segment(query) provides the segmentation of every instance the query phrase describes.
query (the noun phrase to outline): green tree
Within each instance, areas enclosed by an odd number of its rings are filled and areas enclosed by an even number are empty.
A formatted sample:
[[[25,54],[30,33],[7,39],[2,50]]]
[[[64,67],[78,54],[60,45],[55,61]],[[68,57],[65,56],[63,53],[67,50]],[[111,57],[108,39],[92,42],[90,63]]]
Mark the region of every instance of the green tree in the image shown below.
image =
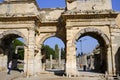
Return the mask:
[[[13,42],[13,47],[15,50],[16,46],[24,46],[24,43],[17,39],[16,38]]]
[[[59,48],[57,43],[55,46],[55,59],[58,60],[59,52]]]
[[[42,45],[42,53],[45,53],[46,57],[46,59],[49,59],[51,54],[52,56],[53,54],[53,59],[55,59],[55,53],[54,48],[53,50],[50,46],[46,45]]]
[[[17,39],[16,38],[13,42],[13,47],[15,53],[16,46],[24,46],[24,43]],[[23,60],[24,58],[24,49],[18,49],[18,53],[17,58]],[[14,55],[15,57],[17,56],[15,55]]]

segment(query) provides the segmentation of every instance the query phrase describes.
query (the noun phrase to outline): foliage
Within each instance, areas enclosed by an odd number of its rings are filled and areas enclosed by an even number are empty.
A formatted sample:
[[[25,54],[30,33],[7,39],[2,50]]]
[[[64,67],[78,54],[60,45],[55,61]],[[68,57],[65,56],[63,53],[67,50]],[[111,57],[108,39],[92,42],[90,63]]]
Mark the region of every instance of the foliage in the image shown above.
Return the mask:
[[[18,58],[22,60],[24,59],[24,50],[22,49],[20,50],[18,50]]]
[[[17,39],[16,38],[13,42],[13,47],[15,50],[16,46],[23,46],[24,44],[24,43]]]
[[[55,59],[55,53],[54,49],[53,49],[47,45],[43,45],[42,48],[42,54],[44,52],[46,56],[46,59],[49,59],[51,54],[52,56],[53,54],[53,59]]]
[[[17,39],[16,38],[13,42],[13,48],[15,53],[16,46],[23,46],[24,44],[24,43]],[[18,52],[17,58],[23,60],[24,58],[24,49],[19,49]],[[14,53],[13,57],[16,56]]]
[[[45,53],[46,55],[46,59],[50,59],[50,55],[52,55],[54,60],[55,58],[57,61],[59,54],[59,48],[57,44],[55,46],[55,50],[49,46],[47,45],[42,45],[42,51],[41,49],[42,53]],[[66,54],[65,53],[64,49],[62,47],[61,52],[61,58],[64,59],[65,59]]]

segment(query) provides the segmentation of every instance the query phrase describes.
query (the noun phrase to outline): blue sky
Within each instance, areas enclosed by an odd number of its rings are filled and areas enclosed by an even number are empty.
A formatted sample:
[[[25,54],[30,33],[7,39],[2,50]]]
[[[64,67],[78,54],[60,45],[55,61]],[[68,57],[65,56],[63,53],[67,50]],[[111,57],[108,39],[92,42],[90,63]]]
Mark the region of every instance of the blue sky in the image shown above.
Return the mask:
[[[56,37],[50,37],[52,38],[47,38],[49,39],[45,40],[44,44],[47,45],[48,45],[54,49],[56,44],[58,44],[59,48],[65,48],[65,46],[62,40]]]
[[[61,7],[65,7],[66,6],[65,3],[66,5],[65,1],[66,0],[49,0],[51,1],[47,0],[37,0],[38,4],[39,4],[40,8],[50,8]]]
[[[113,10],[120,11],[120,0],[112,0],[112,4]]]

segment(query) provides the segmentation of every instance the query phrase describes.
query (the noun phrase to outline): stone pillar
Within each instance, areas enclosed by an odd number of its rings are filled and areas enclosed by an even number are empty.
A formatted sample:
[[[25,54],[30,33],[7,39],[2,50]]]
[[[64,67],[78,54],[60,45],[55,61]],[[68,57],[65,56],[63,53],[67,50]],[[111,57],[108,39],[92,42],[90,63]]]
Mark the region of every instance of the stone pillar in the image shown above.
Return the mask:
[[[67,76],[73,76],[71,75],[75,76],[76,74],[77,69],[76,66],[76,57],[75,53],[76,55],[75,51],[75,47],[70,46],[68,47],[67,45],[67,52],[66,65],[66,72]]]
[[[35,59],[35,70],[34,68],[35,72],[35,73],[39,73],[42,72],[42,65],[41,58],[42,60],[41,53],[40,49],[36,49],[35,52],[35,57],[34,55]]]
[[[7,56],[2,54],[0,54],[0,71],[7,71]]]
[[[35,74],[35,70],[34,70],[35,68],[34,55],[35,48],[34,50],[35,46],[35,33],[34,29],[30,28],[28,34],[29,32],[28,37],[28,56],[27,54],[28,58],[27,57],[28,61],[28,65],[27,69],[28,67],[27,72],[27,76],[29,76]]]
[[[72,30],[69,30],[68,28],[67,33],[67,38],[66,51],[66,74],[68,77],[75,76],[76,76],[77,69],[76,64],[76,49],[75,44],[72,44],[72,40],[73,36],[72,34]]]
[[[61,66],[61,49],[59,49],[59,69]]]
[[[92,69],[93,71],[94,67],[94,58],[92,58],[93,56],[92,54],[90,57],[90,69]]]
[[[28,47],[26,46],[24,46],[24,74],[27,75],[28,69]]]
[[[6,56],[2,48],[0,48],[0,71],[7,71],[7,59],[8,61],[7,56],[7,54]],[[1,40],[0,43],[1,45]]]
[[[111,48],[109,46],[107,54],[107,60],[108,66],[107,64],[108,68],[106,69],[108,69],[108,73],[109,75],[113,75],[112,65],[113,67],[112,61]]]
[[[50,55],[50,69],[52,69],[52,55]]]

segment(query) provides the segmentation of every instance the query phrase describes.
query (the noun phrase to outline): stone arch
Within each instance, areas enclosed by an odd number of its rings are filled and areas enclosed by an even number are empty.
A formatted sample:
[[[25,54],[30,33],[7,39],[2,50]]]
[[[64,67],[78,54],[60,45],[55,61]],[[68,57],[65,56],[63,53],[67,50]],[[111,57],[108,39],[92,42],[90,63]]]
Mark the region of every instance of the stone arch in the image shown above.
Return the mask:
[[[77,41],[82,37],[86,36],[90,36],[96,39],[99,43],[100,48],[100,52],[99,56],[103,57],[101,58],[99,58],[100,60],[100,62],[98,62],[99,60],[98,60],[97,56],[95,56],[95,60],[97,64],[96,66],[95,64],[95,71],[99,72],[99,70],[102,70],[100,72],[105,73],[107,70],[109,73],[109,67],[110,69],[109,62],[112,62],[110,61],[109,61],[108,56],[112,55],[110,54],[112,53],[108,50],[111,48],[110,43],[110,41],[106,34],[103,34],[105,33],[100,30],[96,28],[85,28],[81,30],[76,34],[76,35],[73,40],[73,44],[74,46],[76,41]]]
[[[55,35],[57,34],[53,33],[49,33],[45,35],[40,39],[38,46],[39,49],[41,49],[43,42],[47,39],[51,37],[56,37],[60,38],[63,42],[65,45],[65,42],[59,37]]]
[[[1,42],[0,47],[1,45],[4,52],[3,53],[4,56],[3,59],[5,65],[0,64],[0,66],[6,69],[7,70],[8,63],[12,60],[13,61],[12,68],[16,68],[17,66],[16,62],[17,62],[16,58],[18,58],[16,56],[18,55],[15,55],[13,49],[12,49],[10,44],[12,43],[10,42],[16,38],[21,37],[26,41],[24,43],[26,48],[28,46],[27,43],[28,45],[27,39],[23,33],[17,30],[5,30],[7,31],[3,31],[0,35],[0,40]],[[26,50],[24,53],[24,55],[28,52]],[[24,56],[24,60],[26,60],[26,57]],[[5,43],[10,43],[6,45]],[[25,67],[23,70],[25,71]],[[14,54],[14,59],[13,57]],[[24,66],[26,65],[25,63]],[[24,49],[25,51],[25,48]]]
[[[12,34],[17,35],[21,37],[26,41],[24,42],[27,47],[28,42],[27,39],[24,34],[16,30],[6,30],[8,31],[4,31],[1,35],[0,33],[0,39],[2,39],[6,36]]]
[[[103,34],[105,33],[100,30],[96,28],[86,28],[81,30],[76,34],[76,35],[73,40],[72,42],[73,44],[74,45],[78,39],[84,35],[86,33],[95,33],[100,36],[101,36],[101,37],[104,41],[107,47],[110,46],[110,41],[108,37],[106,36],[108,35]]]

